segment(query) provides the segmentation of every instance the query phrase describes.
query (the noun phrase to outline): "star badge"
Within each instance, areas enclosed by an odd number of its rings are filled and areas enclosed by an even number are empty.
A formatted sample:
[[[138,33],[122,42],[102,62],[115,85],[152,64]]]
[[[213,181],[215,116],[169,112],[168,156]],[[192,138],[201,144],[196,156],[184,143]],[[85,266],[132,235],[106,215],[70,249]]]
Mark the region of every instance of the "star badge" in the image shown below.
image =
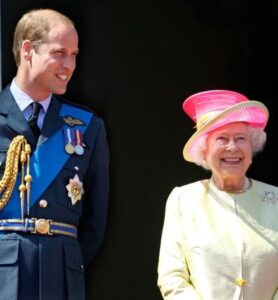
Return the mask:
[[[271,191],[265,191],[263,195],[261,195],[262,201],[268,204],[272,204],[275,205],[278,200],[278,194]]]
[[[66,187],[66,188],[68,192],[68,197],[70,197],[72,204],[73,205],[74,205],[79,201],[81,200],[82,196],[84,193],[83,184],[80,180],[77,174],[73,178],[69,180],[69,184]]]

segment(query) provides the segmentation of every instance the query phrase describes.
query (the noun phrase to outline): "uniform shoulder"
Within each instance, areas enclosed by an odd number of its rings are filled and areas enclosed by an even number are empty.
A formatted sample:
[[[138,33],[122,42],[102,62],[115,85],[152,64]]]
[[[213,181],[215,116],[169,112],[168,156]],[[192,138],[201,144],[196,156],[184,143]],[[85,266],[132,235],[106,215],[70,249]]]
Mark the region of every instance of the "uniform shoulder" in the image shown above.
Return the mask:
[[[67,99],[61,96],[55,95],[60,102],[66,104],[70,106],[75,107],[80,109],[91,113],[95,116],[98,117],[97,113],[91,108],[83,104],[74,102]]]

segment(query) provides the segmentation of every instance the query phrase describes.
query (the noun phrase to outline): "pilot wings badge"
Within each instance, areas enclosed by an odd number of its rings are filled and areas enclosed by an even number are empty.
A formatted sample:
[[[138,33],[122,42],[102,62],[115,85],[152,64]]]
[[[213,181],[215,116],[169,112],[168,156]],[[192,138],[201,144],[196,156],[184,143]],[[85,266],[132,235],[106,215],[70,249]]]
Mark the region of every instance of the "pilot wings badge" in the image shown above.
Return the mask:
[[[75,118],[71,116],[64,116],[63,119],[66,125],[70,126],[71,127],[78,126],[82,126],[86,125],[83,121],[77,118]]]

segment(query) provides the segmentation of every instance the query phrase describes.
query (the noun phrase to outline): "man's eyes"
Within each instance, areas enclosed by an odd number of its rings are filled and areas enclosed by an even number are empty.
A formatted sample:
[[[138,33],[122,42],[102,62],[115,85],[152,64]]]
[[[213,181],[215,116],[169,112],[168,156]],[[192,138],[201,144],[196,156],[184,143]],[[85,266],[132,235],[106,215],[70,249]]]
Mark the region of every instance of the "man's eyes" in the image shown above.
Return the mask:
[[[67,55],[67,52],[63,50],[57,50],[53,51],[53,54],[56,55],[63,56]],[[72,53],[68,54],[74,56],[76,57],[78,54],[78,52],[74,52]]]

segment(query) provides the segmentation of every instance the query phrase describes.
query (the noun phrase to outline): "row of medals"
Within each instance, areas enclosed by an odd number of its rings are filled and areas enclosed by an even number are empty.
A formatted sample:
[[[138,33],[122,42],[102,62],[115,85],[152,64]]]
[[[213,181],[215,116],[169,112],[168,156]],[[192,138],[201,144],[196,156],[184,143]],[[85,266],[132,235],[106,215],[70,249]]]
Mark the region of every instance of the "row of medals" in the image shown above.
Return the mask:
[[[65,149],[66,153],[71,154],[83,155],[84,154],[84,150],[82,138],[82,134],[80,130],[76,129],[66,128],[64,128],[64,133]]]

